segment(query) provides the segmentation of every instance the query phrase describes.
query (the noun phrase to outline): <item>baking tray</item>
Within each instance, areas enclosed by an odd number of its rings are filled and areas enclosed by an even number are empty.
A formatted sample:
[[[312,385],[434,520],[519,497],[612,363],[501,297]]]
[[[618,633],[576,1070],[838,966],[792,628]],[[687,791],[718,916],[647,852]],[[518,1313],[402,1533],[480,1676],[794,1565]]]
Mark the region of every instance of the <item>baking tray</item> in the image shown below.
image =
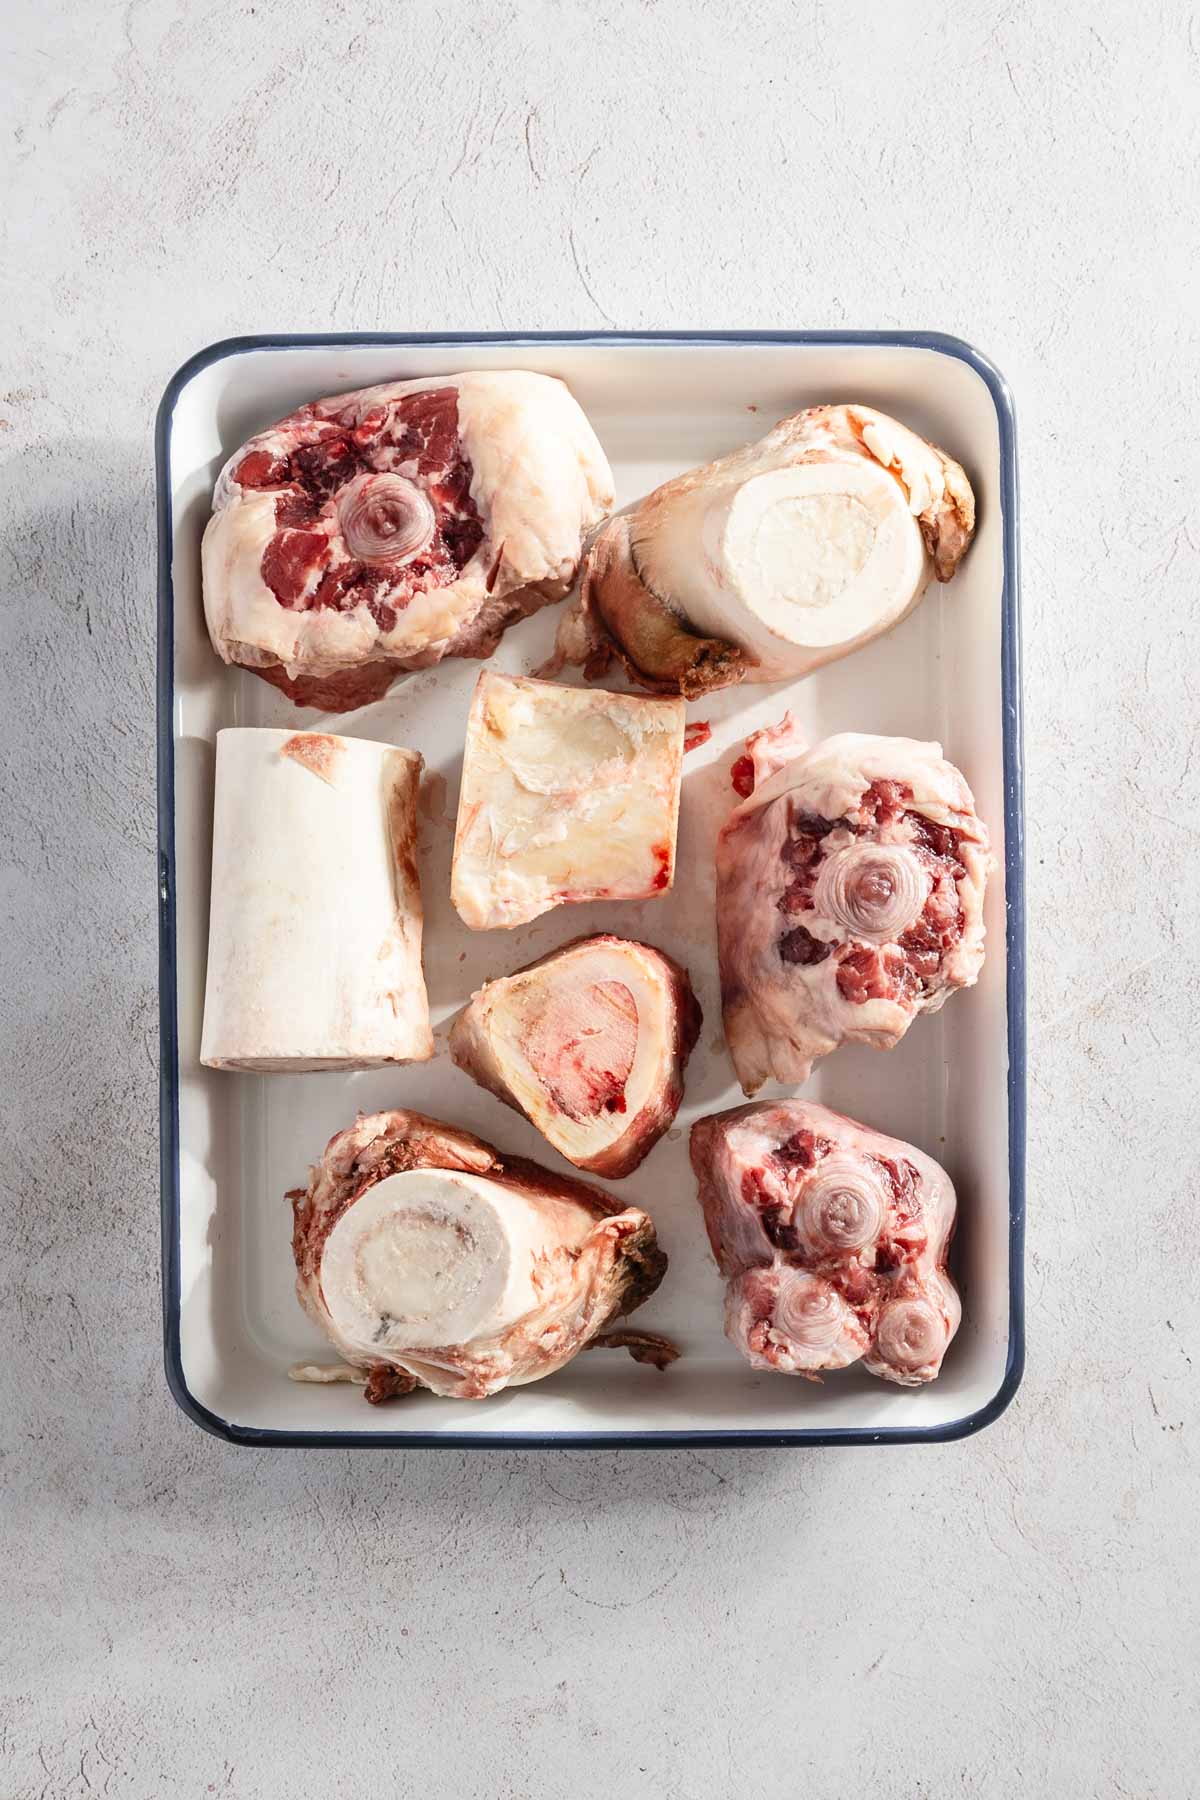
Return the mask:
[[[238,1444],[306,1446],[499,1447],[930,1443],[969,1435],[1000,1415],[1022,1375],[1025,1110],[1025,992],[1016,457],[1012,401],[998,371],[966,342],[933,333],[715,333],[387,334],[235,338],[201,350],[170,381],[159,409],[156,440],[159,530],[158,713],[163,1297],[166,1376],[178,1404],[199,1425]],[[611,1353],[584,1355],[552,1379],[472,1404],[422,1394],[376,1410],[354,1388],[297,1386],[285,1378],[292,1361],[328,1353],[294,1302],[286,1192],[356,1111],[401,1104],[440,1115],[513,1151],[568,1169],[527,1123],[440,1057],[404,1070],[269,1076],[208,1072],[198,1062],[206,942],[214,732],[226,724],[321,724],[246,672],[224,669],[207,645],[200,594],[199,544],[218,467],[245,437],[310,398],[383,380],[509,366],[562,375],[589,414],[612,460],[621,505],[670,475],[757,436],[779,417],[820,401],[853,400],[881,407],[944,446],[968,468],[979,502],[978,538],[954,582],[935,587],[899,629],[801,683],[734,689],[688,707],[713,726],[711,742],[687,757],[676,889],[645,904],[560,908],[516,932],[469,933],[449,907],[448,871],[463,730],[478,663],[450,660],[331,728],[412,745],[426,756],[421,856],[431,1008],[438,1035],[474,986],[584,932],[608,928],[661,945],[689,963],[706,1016],[676,1128],[616,1191],[649,1206],[671,1260],[667,1280],[636,1321],[676,1338],[684,1356],[664,1375]],[[971,782],[1001,862],[987,899],[988,958],[978,987],[916,1024],[892,1053],[845,1047],[821,1064],[804,1092],[937,1155],[954,1177],[961,1202],[953,1268],[964,1298],[964,1322],[935,1385],[899,1390],[850,1368],[815,1384],[752,1371],[722,1336],[722,1288],[707,1246],[685,1149],[691,1119],[741,1100],[721,1040],[712,912],[711,840],[732,799],[727,769],[745,734],[790,706],[815,738],[846,728],[938,739]],[[552,607],[508,634],[491,666],[527,673],[548,650],[559,610]]]

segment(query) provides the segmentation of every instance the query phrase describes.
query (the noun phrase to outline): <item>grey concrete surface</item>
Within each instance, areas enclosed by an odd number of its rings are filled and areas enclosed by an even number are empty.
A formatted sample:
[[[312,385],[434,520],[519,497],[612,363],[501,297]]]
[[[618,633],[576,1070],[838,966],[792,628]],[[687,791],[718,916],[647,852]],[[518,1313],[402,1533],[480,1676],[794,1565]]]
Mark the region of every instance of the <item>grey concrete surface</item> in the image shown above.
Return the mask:
[[[642,1797],[1190,1796],[1196,1794],[1197,1078],[1198,253],[1200,27],[1181,0],[1132,5],[636,0],[502,4],[15,0],[5,70],[0,422],[4,710],[2,979],[4,1049],[2,1795],[65,1796]],[[1007,372],[1019,403],[1024,507],[1032,965],[1029,1372],[1014,1406],[981,1438],[948,1448],[803,1453],[443,1454],[246,1453],[205,1438],[173,1408],[160,1371],[156,1125],[151,423],[164,380],[195,347],[235,331],[267,330],[618,325],[934,326],[972,338]]]

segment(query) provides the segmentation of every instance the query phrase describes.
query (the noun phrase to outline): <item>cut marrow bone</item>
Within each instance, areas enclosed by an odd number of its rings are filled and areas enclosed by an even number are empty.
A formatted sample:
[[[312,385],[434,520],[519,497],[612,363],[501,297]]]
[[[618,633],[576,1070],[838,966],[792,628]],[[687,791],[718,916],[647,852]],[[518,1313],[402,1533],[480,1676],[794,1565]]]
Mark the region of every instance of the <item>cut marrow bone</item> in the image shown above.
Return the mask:
[[[380,1399],[421,1386],[448,1397],[474,1399],[551,1374],[656,1290],[667,1265],[648,1216],[635,1207],[622,1209],[602,1191],[501,1153],[471,1135],[411,1112],[395,1111],[367,1116],[331,1140],[305,1191],[293,1193],[293,1244],[300,1302],[349,1366],[367,1371],[367,1399]],[[300,1379],[329,1379],[319,1365],[302,1365],[293,1372]],[[645,1360],[649,1341],[634,1333],[627,1346]]]
[[[919,1386],[935,1378],[961,1318],[960,1300],[945,1265],[956,1212],[955,1191],[943,1168],[914,1146],[885,1136],[814,1103],[788,1100],[748,1105],[696,1121],[689,1144],[709,1237],[722,1276],[727,1280],[726,1333],[753,1367],[812,1378],[861,1360],[866,1371],[902,1386]]]
[[[644,899],[665,891],[673,879],[684,735],[684,702],[573,688],[485,671],[479,677],[468,720],[450,892],[460,916],[471,929],[520,926],[559,904],[601,899]]]
[[[841,733],[805,752],[790,714],[779,725],[754,735],[731,772],[742,799],[719,834],[716,849],[718,942],[725,1035],[742,1089],[751,1095],[769,1078],[799,1084],[808,1079],[813,1062],[846,1041],[892,1049],[919,1013],[937,1011],[952,991],[976,982],[984,959],[983,902],[991,860],[987,833],[962,774],[942,758],[940,746],[903,739]]]
[[[386,384],[311,402],[241,445],[219,475],[203,546],[204,600],[212,644],[224,661],[249,667],[299,704],[343,712],[380,698],[400,671],[436,664],[446,655],[487,656],[509,624],[566,593],[574,579],[584,535],[609,509],[614,494],[607,460],[584,414],[562,382],[538,373],[479,372]]]
[[[593,1174],[618,1179],[637,1167],[672,1123],[682,1099],[684,1069],[700,1028],[701,1014],[685,970],[653,947],[606,935],[582,939],[480,989],[452,1024],[449,1047],[453,1061],[507,1104],[521,1112],[568,1161]]]
[[[422,904],[416,860],[417,795],[422,759],[416,752],[380,743],[316,733],[235,727],[217,734],[210,928],[201,1061],[214,1068],[267,1071],[357,1068],[428,1059],[434,1049],[422,968]]]
[[[852,651],[898,623],[916,604],[931,577],[948,582],[972,540],[975,497],[961,466],[897,421],[864,406],[823,406],[786,418],[759,442],[670,481],[600,529],[588,553],[579,601],[562,622],[558,647],[560,660],[583,663],[589,677],[602,674],[615,654],[643,687],[692,697],[743,680],[760,682],[799,676]]]

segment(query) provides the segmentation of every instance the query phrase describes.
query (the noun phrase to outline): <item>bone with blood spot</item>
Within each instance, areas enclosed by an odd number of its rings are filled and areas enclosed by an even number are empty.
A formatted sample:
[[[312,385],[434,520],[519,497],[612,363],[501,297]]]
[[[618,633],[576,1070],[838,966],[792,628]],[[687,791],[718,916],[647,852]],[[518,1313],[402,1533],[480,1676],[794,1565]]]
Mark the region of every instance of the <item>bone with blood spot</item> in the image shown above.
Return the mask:
[[[524,1042],[525,1054],[558,1107],[574,1121],[588,1120],[603,1108],[625,1112],[625,1085],[633,1064],[638,1034],[638,1010],[633,994],[623,981],[603,980],[548,993],[544,1007],[532,1016]]]
[[[682,1096],[684,1070],[702,1019],[685,970],[654,947],[606,934],[576,941],[481,989],[457,1017],[451,1029],[450,1050],[455,1062],[509,1105],[523,1112],[561,1154],[590,1173],[618,1177],[632,1172],[671,1124]]]
[[[417,790],[422,762],[418,754],[395,746],[319,733],[237,728],[218,732],[209,943],[201,1060],[210,1067],[269,1071],[368,1067],[428,1059],[434,1052],[421,959],[423,918],[415,851]]]

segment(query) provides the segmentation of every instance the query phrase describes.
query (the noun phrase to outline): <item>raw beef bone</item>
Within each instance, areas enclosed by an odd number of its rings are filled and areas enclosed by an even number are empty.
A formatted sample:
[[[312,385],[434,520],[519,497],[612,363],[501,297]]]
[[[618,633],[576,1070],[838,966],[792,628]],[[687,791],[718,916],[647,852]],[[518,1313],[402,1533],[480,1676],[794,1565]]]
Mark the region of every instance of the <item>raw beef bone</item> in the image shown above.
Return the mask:
[[[751,1095],[769,1078],[799,1084],[808,1079],[813,1062],[848,1041],[890,1050],[918,1014],[938,1010],[953,990],[975,983],[984,959],[983,903],[990,858],[987,831],[975,812],[970,788],[936,743],[845,733],[805,750],[789,714],[780,725],[754,735],[732,775],[744,798],[718,835],[716,854],[718,943],[725,1034],[742,1090]]]
[[[391,1111],[363,1117],[331,1140],[306,1189],[292,1194],[298,1296],[305,1310],[350,1366],[366,1372],[366,1397],[374,1402],[421,1387],[452,1398],[476,1399],[550,1375],[590,1344],[603,1345],[606,1325],[640,1305],[658,1287],[667,1266],[648,1216],[635,1207],[622,1208],[602,1191],[500,1152],[469,1134],[414,1112]],[[612,1337],[640,1360],[670,1361],[672,1348],[650,1335],[621,1330]],[[331,1371],[302,1365],[292,1372],[299,1379],[329,1379]]]
[[[703,1019],[685,969],[653,947],[607,934],[579,939],[512,974],[485,984],[453,1022],[448,1048],[455,1063],[511,1107],[523,1113],[555,1149],[582,1170],[607,1178],[625,1177],[639,1165],[674,1120],[682,1099],[684,1071]]]
[[[609,463],[581,409],[560,380],[529,372],[476,372],[375,386],[308,404],[248,441],[229,459],[218,479],[203,548],[204,602],[212,643],[223,660],[250,668],[301,704],[341,712],[380,698],[400,671],[436,664],[446,655],[487,656],[509,624],[568,592],[575,575],[583,536],[613,504]]]
[[[228,729],[218,732],[208,968],[201,1060],[214,1068],[272,1071],[359,1068],[429,1059],[434,1050],[421,962],[422,906],[415,854],[417,789],[423,760],[416,752],[376,742],[270,729]]]
[[[898,623],[916,605],[930,578],[950,581],[972,538],[975,513],[973,492],[962,467],[900,423],[865,406],[820,406],[781,421],[763,440],[669,481],[598,531],[586,560],[580,598],[560,626],[557,661],[582,662],[589,677],[602,675],[616,654],[632,678],[648,689],[693,697],[743,680],[763,682],[802,675],[859,647]]]
[[[469,714],[453,858],[451,896],[463,921],[472,929],[519,926],[561,903],[650,898],[669,888],[673,878],[684,738],[684,702],[586,690],[485,671],[479,677]]]
[[[810,1102],[785,1100],[748,1105],[701,1119],[692,1128],[690,1149],[710,1241],[726,1287],[726,1334],[755,1368],[819,1379],[819,1373],[862,1360],[868,1372],[907,1387],[934,1380],[962,1316],[959,1297],[945,1267],[956,1211],[954,1188],[944,1170],[923,1152]]]

